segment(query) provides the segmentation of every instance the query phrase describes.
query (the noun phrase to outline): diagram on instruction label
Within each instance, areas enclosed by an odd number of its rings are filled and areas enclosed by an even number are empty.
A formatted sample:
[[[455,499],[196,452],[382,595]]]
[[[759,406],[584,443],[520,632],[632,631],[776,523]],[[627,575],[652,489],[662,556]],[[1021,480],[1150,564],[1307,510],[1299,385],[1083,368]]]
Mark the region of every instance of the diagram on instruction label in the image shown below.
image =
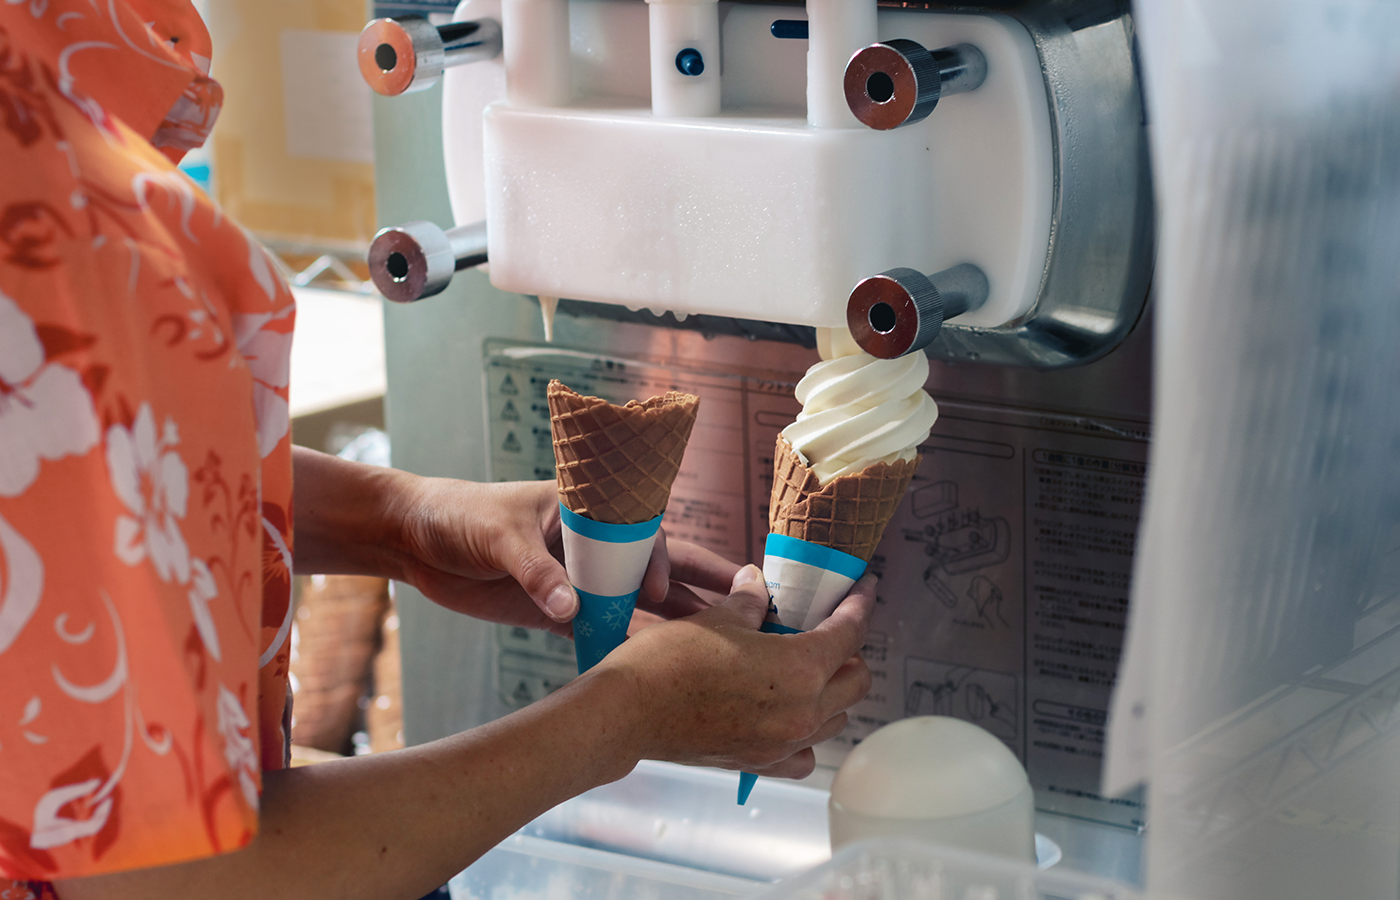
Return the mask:
[[[930,562],[923,575],[923,582],[930,594],[946,609],[956,611],[964,623],[972,622],[977,627],[994,630],[1011,628],[1003,591],[987,573],[976,574],[966,585],[961,577],[1000,565],[1007,560],[1011,551],[1011,528],[1006,518],[998,516],[984,517],[979,509],[960,505],[958,484],[952,481],[941,481],[911,491],[911,507],[915,518],[925,522],[921,527],[905,529],[905,540],[923,542]]]
[[[905,662],[904,695],[906,716],[925,715],[939,715],[959,718],[981,726],[1003,740],[1015,750],[1019,750],[1018,679],[1012,674],[941,662],[910,657]]]

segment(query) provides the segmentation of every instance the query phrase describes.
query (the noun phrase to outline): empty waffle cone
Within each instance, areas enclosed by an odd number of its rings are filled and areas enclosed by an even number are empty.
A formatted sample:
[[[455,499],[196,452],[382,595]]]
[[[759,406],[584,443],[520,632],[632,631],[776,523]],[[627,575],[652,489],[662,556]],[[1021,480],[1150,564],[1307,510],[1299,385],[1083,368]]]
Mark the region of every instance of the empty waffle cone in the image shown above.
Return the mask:
[[[695,421],[699,400],[695,395],[673,391],[642,401],[630,401],[623,407],[577,393],[554,379],[547,388],[559,496],[566,508],[595,521],[612,524],[633,524],[649,521],[664,512]]]
[[[779,435],[775,450],[774,473],[769,516],[770,532],[783,535],[838,550],[868,562],[900,502],[921,459],[873,464],[858,473],[838,476],[824,486],[785,439]]]

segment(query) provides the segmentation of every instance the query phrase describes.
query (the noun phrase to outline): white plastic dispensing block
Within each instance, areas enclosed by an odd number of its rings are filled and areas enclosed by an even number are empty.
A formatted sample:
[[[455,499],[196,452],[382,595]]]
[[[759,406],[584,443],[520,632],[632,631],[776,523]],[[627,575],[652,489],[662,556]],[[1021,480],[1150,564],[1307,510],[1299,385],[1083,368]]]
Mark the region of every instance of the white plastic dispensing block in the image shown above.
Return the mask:
[[[768,28],[775,19],[803,18],[795,7],[721,4],[724,105],[718,117],[666,118],[653,115],[650,102],[647,4],[641,0],[571,0],[573,102],[566,106],[527,106],[506,101],[501,61],[457,67],[445,75],[444,136],[453,213],[460,224],[487,218],[491,282],[504,290],[649,308],[823,326],[844,326],[846,299],[859,279],[902,265],[931,274],[966,261],[982,267],[991,285],[987,305],[954,321],[992,328],[1025,314],[1035,302],[1049,246],[1053,163],[1046,89],[1031,36],[1007,17],[881,10],[879,38],[909,37],[932,49],[964,42],[976,45],[988,59],[988,78],[976,91],[944,98],[927,121],[892,131],[811,127],[805,118],[806,41],[774,38]],[[501,0],[466,0],[457,11],[458,20],[498,14]]]

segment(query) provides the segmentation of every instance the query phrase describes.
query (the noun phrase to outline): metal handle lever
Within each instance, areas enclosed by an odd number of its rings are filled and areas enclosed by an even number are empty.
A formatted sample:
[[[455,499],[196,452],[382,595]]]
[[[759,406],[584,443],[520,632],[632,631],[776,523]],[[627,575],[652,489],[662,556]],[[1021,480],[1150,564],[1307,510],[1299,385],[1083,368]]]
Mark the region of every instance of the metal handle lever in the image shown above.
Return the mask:
[[[425,89],[434,85],[445,68],[465,63],[493,59],[501,53],[502,39],[500,24],[491,18],[434,26],[426,19],[415,15],[397,18],[381,18],[369,22],[362,31],[358,44],[358,60],[361,74],[372,89],[382,95],[393,96]]]
[[[987,69],[985,56],[974,45],[962,44],[931,51],[912,40],[896,39],[867,46],[853,54],[845,69],[844,90],[848,106],[857,119],[872,129],[888,130],[921,121],[933,111],[942,96],[974,90],[984,82]]]
[[[865,279],[858,283],[848,299],[847,316],[848,327],[856,343],[868,353],[879,358],[892,359],[923,349],[937,336],[945,320],[982,306],[989,295],[989,283],[983,271],[975,265],[964,263],[928,277],[911,268],[896,268]]]
[[[406,303],[437,294],[446,288],[456,271],[476,266],[487,261],[487,230],[485,221],[444,230],[432,222],[418,221],[383,229],[376,234],[371,244],[367,259],[373,282],[383,296],[392,301]]]

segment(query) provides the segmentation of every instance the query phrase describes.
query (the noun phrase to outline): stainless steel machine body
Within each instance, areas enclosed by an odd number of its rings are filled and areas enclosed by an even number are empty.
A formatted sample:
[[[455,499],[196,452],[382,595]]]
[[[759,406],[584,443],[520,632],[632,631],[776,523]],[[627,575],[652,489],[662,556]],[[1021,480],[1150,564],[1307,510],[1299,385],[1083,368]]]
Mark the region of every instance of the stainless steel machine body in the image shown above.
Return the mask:
[[[1135,865],[1095,863],[1091,846],[1134,846],[1145,817],[1140,797],[1104,798],[1098,788],[1109,697],[1122,644],[1135,537],[1145,484],[1150,432],[1151,332],[1140,316],[1148,273],[1104,248],[1127,245],[1151,256],[1150,192],[1144,180],[1091,162],[1059,168],[1056,221],[1078,224],[1057,230],[1036,313],[998,333],[948,327],[929,349],[933,368],[927,387],[942,408],[909,495],[871,565],[881,577],[880,603],[865,652],[876,682],[845,734],[820,748],[815,785],[823,787],[853,741],[899,716],[936,713],[973,720],[1001,738],[1026,765],[1047,821],[1085,824],[1099,836],[1076,851],[1066,839],[1067,859],[1123,877],[1136,877]],[[485,480],[553,478],[544,385],[555,376],[581,391],[620,401],[678,387],[702,396],[701,415],[664,524],[670,536],[693,540],[738,560],[761,559],[774,438],[799,410],[791,388],[816,358],[809,329],[737,320],[683,319],[561,301],[554,343],[545,343],[536,299],[496,291],[482,271],[463,271],[439,296],[410,306],[386,305],[389,381],[387,416],[396,466],[425,474]],[[566,682],[573,674],[573,649],[554,636],[478,623],[441,609],[400,585],[407,739],[419,743],[494,719]],[[1047,81],[1105,78],[1058,94],[1056,145],[1061,151],[1087,129],[1117,121],[1145,165],[1142,112],[1124,45],[1132,41],[1124,3],[1046,3],[1011,11],[1037,36]],[[425,219],[452,225],[442,178],[440,87],[401,97],[375,97],[379,215],[384,224]],[[1105,75],[1084,64],[1098,48],[1120,68]]]

